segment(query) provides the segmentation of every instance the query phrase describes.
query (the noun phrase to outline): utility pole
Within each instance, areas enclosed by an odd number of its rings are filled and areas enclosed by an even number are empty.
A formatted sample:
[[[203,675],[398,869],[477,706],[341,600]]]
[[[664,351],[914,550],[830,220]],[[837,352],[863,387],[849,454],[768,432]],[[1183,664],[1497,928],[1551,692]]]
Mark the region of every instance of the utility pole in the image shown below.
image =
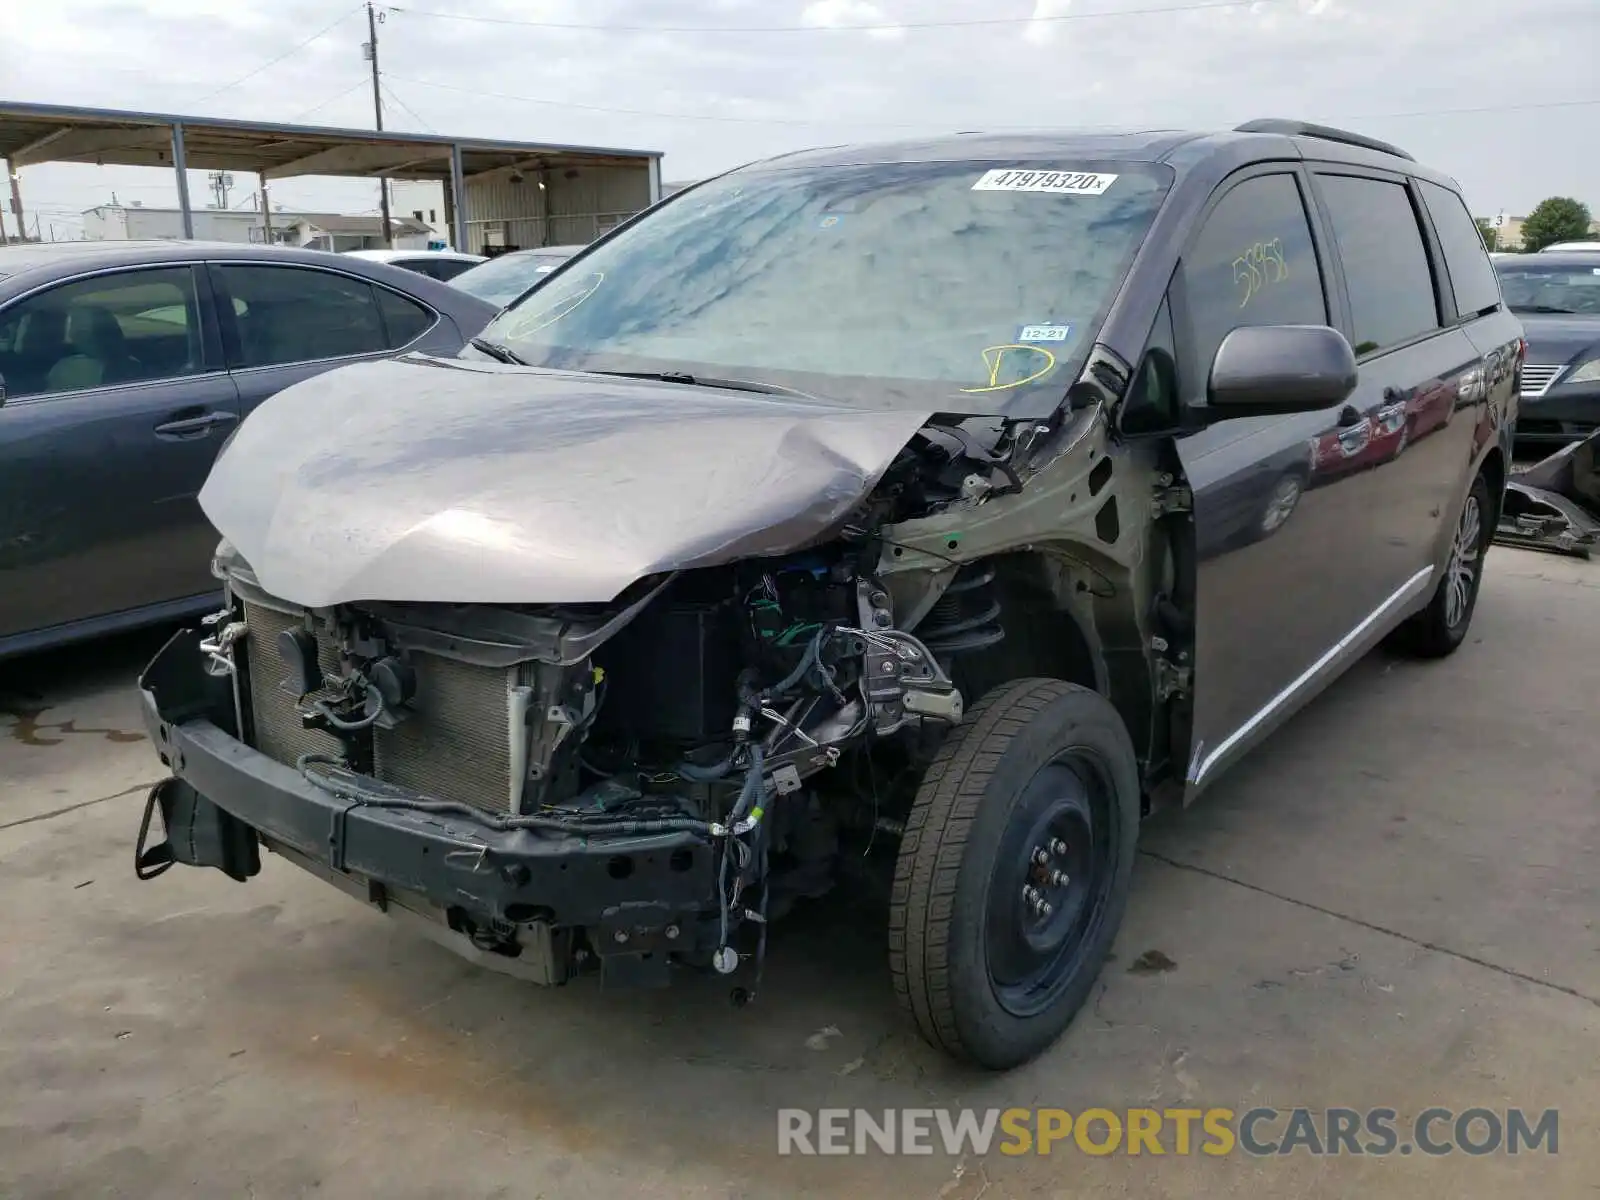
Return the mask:
[[[14,165],[8,159],[7,164],[11,201],[10,207],[16,222],[19,240],[26,241],[26,229],[20,189],[20,176]]]
[[[369,41],[364,48],[366,57],[370,60],[376,129],[381,132],[383,128],[383,111],[380,84],[377,29],[378,20],[372,0],[367,0],[366,6],[369,26]],[[393,235],[390,213],[389,191],[387,178],[380,178],[380,208],[385,246],[393,248]]]

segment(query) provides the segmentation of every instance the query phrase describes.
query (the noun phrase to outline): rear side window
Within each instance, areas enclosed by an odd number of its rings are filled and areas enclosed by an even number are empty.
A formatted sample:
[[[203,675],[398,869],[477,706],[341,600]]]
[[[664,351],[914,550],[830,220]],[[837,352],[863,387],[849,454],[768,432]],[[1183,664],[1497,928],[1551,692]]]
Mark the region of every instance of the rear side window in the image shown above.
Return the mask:
[[[1203,379],[1223,339],[1234,327],[1285,324],[1326,324],[1328,319],[1321,277],[1303,199],[1294,176],[1286,173],[1252,177],[1232,188],[1213,209],[1183,261],[1182,270],[1195,362]]]
[[[1454,293],[1457,313],[1463,316],[1469,316],[1497,306],[1501,299],[1497,278],[1476,225],[1460,197],[1450,190],[1419,179],[1418,185],[1439,240]]]
[[[410,299],[378,286],[376,293],[385,324],[389,349],[397,349],[411,343],[432,325],[434,318],[430,311]]]
[[[1403,184],[1366,177],[1319,175],[1319,185],[1328,209],[1348,288],[1356,354],[1367,355],[1400,343],[1439,327],[1432,274],[1416,213],[1407,189]]]
[[[186,377],[204,369],[198,297],[191,268],[183,266],[129,271],[63,284],[23,300],[0,314],[0,371],[13,398]]]
[[[327,271],[279,266],[223,266],[217,269],[233,303],[238,340],[235,367],[261,367],[381,352],[388,348],[383,320],[370,283]]]

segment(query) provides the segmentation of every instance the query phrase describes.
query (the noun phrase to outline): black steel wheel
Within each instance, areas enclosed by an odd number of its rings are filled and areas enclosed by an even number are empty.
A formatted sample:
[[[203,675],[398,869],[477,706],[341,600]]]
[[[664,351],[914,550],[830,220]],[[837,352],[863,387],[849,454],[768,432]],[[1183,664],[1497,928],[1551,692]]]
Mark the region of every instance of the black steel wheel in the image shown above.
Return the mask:
[[[982,699],[944,745],[922,781],[900,849],[890,913],[890,957],[896,992],[925,1038],[958,1057],[991,1069],[1008,1069],[1036,1056],[1060,1036],[1088,995],[1120,923],[1128,893],[1140,809],[1137,765],[1130,739],[1115,708],[1094,691],[1053,679],[1025,679],[1005,685]]]

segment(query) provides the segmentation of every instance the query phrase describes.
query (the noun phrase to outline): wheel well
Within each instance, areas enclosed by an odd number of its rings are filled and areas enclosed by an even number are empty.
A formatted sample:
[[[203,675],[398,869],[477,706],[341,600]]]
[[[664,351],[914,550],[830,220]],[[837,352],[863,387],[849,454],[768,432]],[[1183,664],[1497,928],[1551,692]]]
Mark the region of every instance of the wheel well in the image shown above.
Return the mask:
[[[1495,446],[1487,453],[1479,472],[1484,475],[1489,488],[1492,503],[1494,508],[1492,524],[1497,524],[1503,503],[1506,474],[1504,456],[1499,446]]]
[[[1053,581],[1060,577],[1040,554],[1022,552],[997,556],[989,561],[996,573],[992,586],[1001,606],[1000,622],[1005,638],[978,651],[958,656],[952,664],[952,678],[962,692],[972,700],[1013,679],[1041,676],[1065,680],[1104,693],[1103,671],[1093,638],[1064,601]]]

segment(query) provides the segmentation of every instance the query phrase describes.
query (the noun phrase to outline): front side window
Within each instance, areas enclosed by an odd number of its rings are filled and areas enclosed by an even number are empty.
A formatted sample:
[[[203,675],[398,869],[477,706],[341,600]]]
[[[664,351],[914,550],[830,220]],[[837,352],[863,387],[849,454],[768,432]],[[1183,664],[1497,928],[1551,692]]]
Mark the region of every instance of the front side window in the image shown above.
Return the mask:
[[[533,365],[586,370],[673,371],[791,386],[845,403],[980,413],[1052,411],[1065,392],[1170,184],[1171,169],[1153,164],[1048,163],[1026,168],[985,162],[916,162],[735,172],[669,200],[502,313],[483,334]]]
[[[10,398],[156,381],[195,374],[204,369],[202,330],[194,278],[190,267],[170,267],[104,275],[65,284],[26,298],[0,313],[0,369]]]
[[[1354,348],[1358,356],[1377,352],[1437,328],[1439,321],[1432,274],[1418,219],[1407,188],[1400,183],[1366,177],[1323,175],[1317,180],[1326,204],[1346,278],[1354,333]]]
[[[1455,297],[1457,314],[1469,316],[1497,307],[1501,299],[1498,281],[1477,227],[1459,195],[1436,184],[1419,180],[1418,185],[1439,240]]]
[[[230,365],[243,368],[270,366],[381,352],[388,348],[384,326],[372,288],[367,282],[325,271],[292,267],[229,265],[218,268],[221,281],[232,299],[238,340]]]
[[[1328,323],[1323,284],[1305,206],[1294,174],[1283,173],[1254,176],[1236,185],[1215,205],[1180,266],[1199,382],[1207,376],[1218,346],[1230,331],[1243,326]]]

